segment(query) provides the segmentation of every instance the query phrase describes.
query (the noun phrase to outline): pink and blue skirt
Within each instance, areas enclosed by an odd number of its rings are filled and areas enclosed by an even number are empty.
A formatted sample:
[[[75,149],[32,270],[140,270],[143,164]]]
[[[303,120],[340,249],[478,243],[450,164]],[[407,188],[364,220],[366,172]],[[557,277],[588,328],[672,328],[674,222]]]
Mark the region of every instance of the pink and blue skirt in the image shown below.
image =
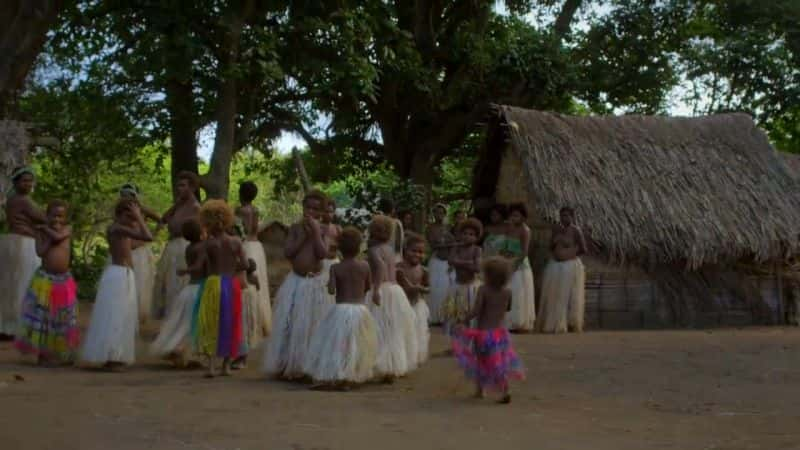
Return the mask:
[[[498,328],[486,330],[467,328],[454,331],[452,342],[453,350],[459,364],[465,372],[468,378],[475,381],[484,389],[504,391],[508,388],[509,379],[524,379],[524,371],[521,362],[512,346],[508,330],[504,328]]]
[[[34,275],[23,301],[20,329],[16,337],[15,347],[24,354],[34,354],[42,358],[56,362],[68,363],[75,359],[80,342],[80,332],[78,326],[77,286],[71,274],[50,274],[40,268]]]
[[[200,354],[234,359],[246,355],[248,351],[245,330],[245,315],[246,311],[242,299],[242,291],[240,283],[236,277],[215,275],[205,279],[201,284],[193,313],[192,328],[192,335],[195,351]]]

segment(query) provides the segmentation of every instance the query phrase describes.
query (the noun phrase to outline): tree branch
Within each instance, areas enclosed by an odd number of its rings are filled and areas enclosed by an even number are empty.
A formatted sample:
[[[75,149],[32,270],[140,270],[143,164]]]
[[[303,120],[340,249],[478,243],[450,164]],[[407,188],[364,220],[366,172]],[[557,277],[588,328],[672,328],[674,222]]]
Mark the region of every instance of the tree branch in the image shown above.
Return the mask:
[[[557,38],[562,39],[570,32],[572,21],[579,7],[581,6],[582,0],[566,0],[558,16],[554,25],[554,32]]]

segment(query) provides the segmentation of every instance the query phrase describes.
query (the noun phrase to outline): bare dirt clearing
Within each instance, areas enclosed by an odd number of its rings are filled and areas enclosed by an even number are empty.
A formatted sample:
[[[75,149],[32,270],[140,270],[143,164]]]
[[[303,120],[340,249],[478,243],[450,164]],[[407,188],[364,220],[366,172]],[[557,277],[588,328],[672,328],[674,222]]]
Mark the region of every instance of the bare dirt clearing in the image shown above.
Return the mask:
[[[265,380],[259,373],[256,357],[248,369],[231,378],[206,380],[199,371],[176,371],[158,361],[146,358],[122,375],[75,369],[41,369],[22,361],[9,343],[0,343],[0,448],[11,450],[70,449],[366,449],[609,449],[800,449],[800,330],[787,328],[751,328],[701,331],[588,332],[582,335],[516,335],[514,344],[526,364],[528,380],[513,386],[513,403],[507,406],[467,398],[472,391],[450,358],[436,357],[417,372],[393,385],[372,385],[347,393],[313,392],[300,385]],[[431,351],[444,351],[446,340],[436,330]],[[146,354],[142,343],[139,355]]]

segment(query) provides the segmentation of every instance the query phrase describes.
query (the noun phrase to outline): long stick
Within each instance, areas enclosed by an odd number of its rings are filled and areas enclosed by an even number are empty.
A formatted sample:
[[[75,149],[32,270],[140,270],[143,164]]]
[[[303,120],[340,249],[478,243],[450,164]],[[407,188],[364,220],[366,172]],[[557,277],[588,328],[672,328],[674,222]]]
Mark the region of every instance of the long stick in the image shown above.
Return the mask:
[[[292,152],[293,157],[298,174],[305,194],[312,190],[311,189],[311,184],[307,173],[304,166],[300,153],[296,147],[293,147]]]

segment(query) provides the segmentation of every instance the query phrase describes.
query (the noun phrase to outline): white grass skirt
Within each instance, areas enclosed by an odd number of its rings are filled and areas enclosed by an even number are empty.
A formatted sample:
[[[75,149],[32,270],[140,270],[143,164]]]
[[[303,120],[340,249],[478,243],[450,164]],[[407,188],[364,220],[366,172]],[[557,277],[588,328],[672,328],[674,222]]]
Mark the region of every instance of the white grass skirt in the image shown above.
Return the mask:
[[[155,265],[155,257],[149,244],[137,248],[132,251],[132,268],[135,276],[136,282],[138,301],[138,308],[139,320],[144,321],[151,319],[153,314],[153,289],[155,281],[156,268]]]
[[[265,321],[263,315],[262,298],[255,286],[250,285],[242,290],[242,303],[245,315],[243,324],[245,327],[244,333],[249,349],[254,349],[259,346],[264,339],[269,336],[271,321]]]
[[[164,249],[157,266],[153,294],[153,304],[155,317],[160,318],[164,316],[169,308],[169,304],[179,296],[181,289],[189,283],[189,276],[177,276],[177,269],[186,269],[185,251],[189,244],[188,241],[182,238],[176,238],[170,240]]]
[[[462,322],[471,311],[477,298],[477,293],[482,283],[476,277],[472,282],[464,284],[454,284],[440,311],[444,324],[444,330],[447,335],[452,331],[453,325]],[[476,326],[476,320],[472,320],[472,326]]]
[[[430,324],[439,324],[443,322],[443,318],[441,314],[442,307],[451,290],[453,283],[453,274],[450,270],[449,263],[445,260],[439,259],[434,255],[429,259],[428,266],[428,271],[430,283],[430,290],[427,298],[430,311]]]
[[[378,341],[377,326],[367,307],[362,304],[339,303],[332,307],[319,323],[313,335],[305,364],[305,371],[314,381],[331,383],[340,382],[363,383],[372,378],[378,355]]]
[[[191,331],[193,310],[198,297],[200,284],[189,284],[182,289],[178,298],[171,302],[171,307],[167,312],[165,319],[162,323],[160,331],[156,339],[151,345],[150,350],[151,354],[162,356],[166,355],[172,352],[179,352],[191,350]]]
[[[536,319],[535,294],[533,273],[526,257],[522,265],[513,273],[510,282],[510,287],[512,294],[512,298],[511,311],[506,315],[507,328],[516,331],[533,331]]]
[[[13,335],[18,332],[22,301],[35,272],[41,263],[40,258],[36,255],[35,239],[17,234],[0,235],[0,333],[4,334]]]
[[[335,303],[333,296],[327,294],[326,278],[321,274],[314,277],[302,277],[291,271],[282,284],[276,296],[276,302],[273,318],[273,329],[265,347],[266,354],[264,360],[263,371],[270,375],[291,379],[303,377],[305,360],[309,350],[311,338],[319,322]]]
[[[417,302],[413,306],[415,317],[417,344],[417,360],[418,364],[421,364],[428,360],[430,335],[429,324],[430,311],[426,303],[424,298],[419,298]]]
[[[250,320],[254,321],[252,325],[254,329],[257,329],[260,336],[259,341],[263,338],[269,336],[272,326],[272,313],[270,295],[270,287],[268,277],[267,261],[263,245],[258,241],[245,241],[243,246],[247,258],[253,259],[256,264],[256,275],[259,281],[260,289],[256,291],[255,307]]]
[[[368,307],[378,325],[378,357],[376,363],[376,376],[403,376],[416,368],[418,360],[418,345],[416,333],[416,315],[407,298],[402,288],[396,283],[385,282],[379,286],[380,300],[380,305],[375,305],[372,301],[372,292],[367,292],[366,299]]]
[[[546,267],[542,279],[542,287],[540,295],[540,306],[536,327],[537,331],[548,333],[562,333],[568,331],[568,326],[575,331],[582,331],[584,319],[585,299],[585,276],[584,267],[580,259],[576,259],[560,262],[551,260]]]
[[[120,362],[132,365],[135,359],[135,342],[138,329],[138,311],[135,278],[133,271],[127,267],[115,265],[110,265],[105,268],[100,280],[94,306],[81,353],[81,359],[91,363]]]

